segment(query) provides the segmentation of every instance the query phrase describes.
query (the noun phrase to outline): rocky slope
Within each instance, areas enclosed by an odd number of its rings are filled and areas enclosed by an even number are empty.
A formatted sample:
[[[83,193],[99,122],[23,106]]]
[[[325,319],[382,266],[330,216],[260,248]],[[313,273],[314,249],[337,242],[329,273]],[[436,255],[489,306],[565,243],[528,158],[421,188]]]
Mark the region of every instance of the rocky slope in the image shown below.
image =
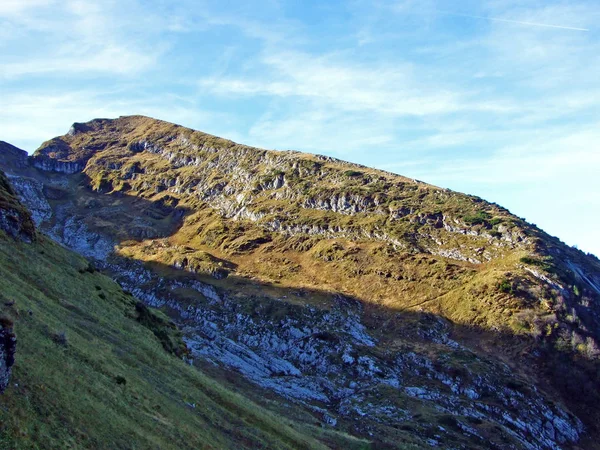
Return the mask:
[[[285,420],[192,367],[184,361],[188,351],[177,328],[166,316],[148,307],[95,269],[87,260],[40,234],[29,242],[12,235],[13,227],[0,229],[0,408],[0,448],[15,450],[39,448],[49,449],[78,448],[112,449],[154,448],[171,449],[224,448],[287,448],[322,449],[328,447],[362,448],[366,441],[315,427],[308,412],[298,411],[294,421]],[[21,206],[12,198],[11,208]],[[18,350],[15,354],[16,335],[18,335]]]
[[[35,238],[35,228],[30,213],[19,201],[13,189],[4,173],[0,171],[0,229],[11,236],[17,238],[30,242]]]
[[[323,426],[343,430],[387,447],[414,441],[417,446],[520,448],[562,448],[577,444],[593,447],[600,419],[597,396],[600,318],[600,264],[597,259],[565,245],[497,205],[410,179],[321,156],[251,148],[151,118],[135,116],[73,125],[67,135],[45,142],[31,158],[12,146],[2,145],[0,162],[39,227],[52,238],[91,259],[141,300],[166,312],[178,323],[197,366],[210,370],[242,373],[247,381],[232,382],[249,395],[269,391],[273,402],[293,401],[311,411]]]

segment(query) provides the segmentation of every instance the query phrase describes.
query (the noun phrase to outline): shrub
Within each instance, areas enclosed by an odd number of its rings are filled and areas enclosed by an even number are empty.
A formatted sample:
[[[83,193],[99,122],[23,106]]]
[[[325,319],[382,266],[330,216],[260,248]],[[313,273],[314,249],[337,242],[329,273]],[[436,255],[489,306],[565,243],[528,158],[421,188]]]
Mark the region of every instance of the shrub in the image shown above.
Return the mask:
[[[148,307],[139,300],[135,306],[136,311],[138,314],[137,321],[150,330],[156,337],[166,351],[180,357],[184,357],[190,352],[182,339],[181,334],[174,323],[169,320],[159,312]]]
[[[503,219],[498,217],[495,217],[491,219],[490,218],[489,223],[490,225],[495,226],[503,222]]]
[[[501,292],[506,293],[512,294],[513,293],[513,289],[512,284],[509,279],[504,279],[498,283],[497,287]]]
[[[538,259],[529,256],[525,256],[521,258],[520,257],[520,261],[525,264],[537,266],[542,268],[545,269],[549,266],[548,263],[542,260]]]
[[[551,256],[547,256],[541,259],[525,256],[520,259],[521,262],[525,264],[536,266],[547,272],[559,275],[559,271],[558,271],[556,266],[553,264]],[[570,270],[563,274],[564,281],[568,282],[574,278],[574,274],[570,273],[569,274]]]
[[[466,224],[471,225],[486,224],[489,219],[491,218],[490,214],[484,211],[478,211],[477,213],[469,215],[463,216],[463,220]]]
[[[57,333],[52,334],[51,338],[57,345],[66,346],[68,345],[68,341],[65,330]]]
[[[355,177],[362,176],[363,174],[362,172],[353,170],[346,170],[344,173],[345,176],[350,177]]]
[[[79,272],[79,273],[83,274],[87,272],[88,273],[93,273],[97,270],[92,262],[88,262],[88,265],[85,267],[78,270]]]

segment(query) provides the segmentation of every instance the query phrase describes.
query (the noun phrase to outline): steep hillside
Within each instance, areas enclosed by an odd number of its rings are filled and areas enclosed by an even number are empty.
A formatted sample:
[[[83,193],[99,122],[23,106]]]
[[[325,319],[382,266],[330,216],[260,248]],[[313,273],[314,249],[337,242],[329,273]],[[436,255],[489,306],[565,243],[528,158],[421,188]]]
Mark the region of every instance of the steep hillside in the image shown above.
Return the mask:
[[[42,236],[31,244],[14,238],[0,225],[0,311],[3,318],[0,326],[13,322],[18,341],[10,386],[0,398],[0,449],[61,448],[162,448],[237,448],[240,443],[245,447],[288,448],[324,448],[328,445],[358,447],[362,442],[336,433],[318,430],[311,425],[281,419],[191,367],[181,359],[182,337],[164,315],[149,309],[107,277],[96,271],[88,261]],[[0,199],[6,194],[0,190]]]
[[[593,447],[600,420],[598,405],[600,314],[600,261],[565,245],[493,203],[395,175],[322,156],[256,149],[154,119],[135,116],[74,124],[67,135],[45,142],[25,165],[23,151],[4,145],[0,162],[42,231],[90,259],[147,304],[163,309],[181,328],[196,365],[219,374],[242,373],[245,379],[231,382],[249,396],[266,389],[278,404],[282,397],[307,407],[328,425],[392,447],[409,434],[426,443],[445,442],[457,447],[484,442],[497,448],[555,448],[579,441]]]

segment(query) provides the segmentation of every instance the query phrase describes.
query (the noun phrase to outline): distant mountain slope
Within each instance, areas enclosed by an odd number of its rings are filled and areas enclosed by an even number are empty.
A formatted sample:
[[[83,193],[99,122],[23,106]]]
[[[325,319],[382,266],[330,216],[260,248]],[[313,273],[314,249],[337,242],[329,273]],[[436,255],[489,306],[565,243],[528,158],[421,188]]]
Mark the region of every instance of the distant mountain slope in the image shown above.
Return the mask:
[[[13,237],[18,237],[29,242],[35,238],[35,227],[29,212],[20,202],[4,173],[0,172],[0,229],[7,233]]]
[[[74,124],[67,135],[47,141],[29,159],[11,145],[0,148],[0,162],[41,230],[56,240],[90,258],[148,304],[160,307],[183,328],[185,339],[199,365],[208,360],[286,398],[309,405],[328,423],[389,446],[409,429],[414,436],[462,445],[481,445],[481,439],[497,448],[556,448],[588,436],[591,448],[600,418],[598,406],[600,315],[600,261],[568,246],[493,203],[411,179],[322,156],[256,149],[147,117],[133,116]],[[447,430],[435,438],[437,425]],[[584,421],[583,429],[569,411]]]

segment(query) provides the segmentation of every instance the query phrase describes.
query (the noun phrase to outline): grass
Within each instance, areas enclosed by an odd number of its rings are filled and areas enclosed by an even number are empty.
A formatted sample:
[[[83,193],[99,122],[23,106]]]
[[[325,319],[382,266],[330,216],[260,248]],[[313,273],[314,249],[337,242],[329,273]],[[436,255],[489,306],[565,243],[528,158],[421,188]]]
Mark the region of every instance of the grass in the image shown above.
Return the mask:
[[[19,449],[54,448],[240,448],[322,448],[322,444],[311,436],[312,432],[267,411],[238,394],[232,392],[164,350],[160,331],[170,327],[167,319],[136,305],[136,301],[105,276],[89,269],[88,262],[44,238],[33,244],[17,242],[0,232],[0,304],[16,301],[12,307],[4,307],[2,314],[13,318],[18,339],[16,360],[10,385],[2,399],[0,411],[0,447]],[[98,298],[99,291],[105,295],[105,299]]]

